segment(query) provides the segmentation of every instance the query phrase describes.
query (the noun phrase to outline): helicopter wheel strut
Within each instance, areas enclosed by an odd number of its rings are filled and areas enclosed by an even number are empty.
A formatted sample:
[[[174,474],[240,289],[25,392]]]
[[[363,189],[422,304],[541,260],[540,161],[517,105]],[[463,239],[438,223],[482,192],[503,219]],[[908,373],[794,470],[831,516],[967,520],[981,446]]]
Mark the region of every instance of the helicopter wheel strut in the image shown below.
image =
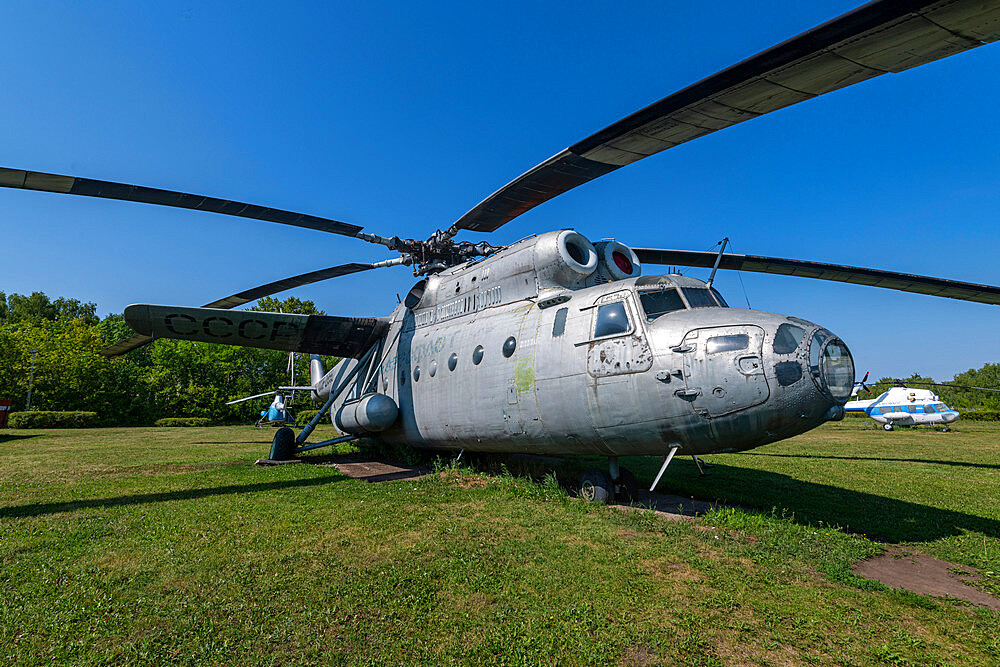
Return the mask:
[[[891,431],[893,430],[893,426],[892,424],[887,422],[883,425],[883,429],[886,431]]]

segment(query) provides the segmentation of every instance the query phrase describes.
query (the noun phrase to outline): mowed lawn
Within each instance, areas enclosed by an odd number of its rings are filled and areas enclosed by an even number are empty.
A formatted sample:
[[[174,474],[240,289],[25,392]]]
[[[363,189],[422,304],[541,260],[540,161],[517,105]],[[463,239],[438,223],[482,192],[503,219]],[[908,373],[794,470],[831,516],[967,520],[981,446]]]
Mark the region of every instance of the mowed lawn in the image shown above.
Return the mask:
[[[955,433],[909,430],[886,433],[852,419],[750,453],[712,456],[712,476],[700,479],[689,458],[675,461],[661,483],[662,490],[741,505],[689,521],[667,521],[651,513],[585,505],[554,482],[452,469],[415,480],[371,484],[348,478],[323,464],[256,468],[252,461],[267,454],[272,431],[247,427],[0,431],[0,664],[417,664],[1000,664],[1000,612],[888,589],[851,575],[850,565],[894,542],[981,570],[987,590],[1000,591],[1000,426],[959,422]],[[626,461],[648,485],[659,460]],[[588,461],[570,461],[563,470],[588,466]]]

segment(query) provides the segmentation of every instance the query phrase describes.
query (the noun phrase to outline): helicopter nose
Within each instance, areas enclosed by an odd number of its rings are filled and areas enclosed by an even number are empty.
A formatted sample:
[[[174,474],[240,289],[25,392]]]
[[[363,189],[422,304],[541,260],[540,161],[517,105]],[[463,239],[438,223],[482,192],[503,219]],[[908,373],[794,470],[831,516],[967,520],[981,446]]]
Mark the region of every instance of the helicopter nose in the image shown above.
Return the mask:
[[[768,430],[783,437],[806,430],[826,421],[842,419],[845,413],[843,406],[850,397],[854,382],[854,364],[847,346],[829,330],[802,319],[776,315],[765,328],[768,332],[763,345],[764,371],[771,389],[769,401],[773,416]]]
[[[946,423],[951,423],[957,420],[959,416],[959,412],[952,410],[942,414],[943,421]]]

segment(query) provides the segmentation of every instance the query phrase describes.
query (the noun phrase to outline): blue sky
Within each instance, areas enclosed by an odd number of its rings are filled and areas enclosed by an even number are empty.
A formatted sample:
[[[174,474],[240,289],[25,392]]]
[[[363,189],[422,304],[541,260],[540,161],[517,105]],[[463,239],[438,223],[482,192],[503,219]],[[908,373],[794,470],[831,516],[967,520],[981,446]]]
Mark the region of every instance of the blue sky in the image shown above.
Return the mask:
[[[852,8],[853,2],[722,3],[293,3],[13,3],[5,8],[0,34],[8,58],[0,76],[0,165],[208,194],[342,219],[380,234],[422,238],[451,222],[509,179],[597,129],[704,76]],[[538,207],[487,238],[494,245],[546,230],[573,227],[593,239],[613,236],[629,245],[705,249],[729,235],[734,251],[869,266],[992,284],[1000,282],[996,221],[1000,203],[1000,45],[991,45],[898,75],[885,76],[705,137],[639,162]],[[383,249],[344,237],[217,215],[59,195],[0,190],[0,292],[44,292],[95,301],[103,315],[135,302],[197,305],[267,281],[339,263],[385,259]],[[851,346],[859,371],[898,375],[918,370],[941,378],[1000,359],[1000,308],[850,285],[746,273],[742,280],[752,307],[809,318],[831,328]],[[292,292],[338,315],[386,315],[414,280],[406,268],[397,268],[330,281]],[[737,274],[723,273],[716,283],[734,306],[746,304]]]

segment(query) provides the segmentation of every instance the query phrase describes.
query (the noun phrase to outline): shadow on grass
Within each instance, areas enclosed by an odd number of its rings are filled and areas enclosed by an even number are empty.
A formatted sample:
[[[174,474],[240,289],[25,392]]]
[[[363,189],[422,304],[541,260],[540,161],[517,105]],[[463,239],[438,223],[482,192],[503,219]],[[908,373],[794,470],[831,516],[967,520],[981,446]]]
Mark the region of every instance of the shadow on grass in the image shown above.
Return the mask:
[[[25,435],[5,434],[0,434],[0,444],[10,441],[31,439],[38,437],[38,434]]]
[[[830,485],[800,480],[782,474],[714,463],[709,477],[699,477],[693,462],[680,461],[673,463],[661,481],[658,490],[728,504],[733,504],[768,512],[772,509],[791,517],[798,523],[815,525],[819,522],[887,543],[924,542],[962,534],[970,530],[1000,540],[1000,521],[955,510],[949,510]],[[640,485],[649,483],[658,467],[638,459],[630,459],[629,463],[638,474]]]
[[[848,456],[802,454],[774,454],[754,452],[744,452],[740,455],[751,456],[759,456],[781,458],[833,459],[837,460],[860,461],[876,461],[921,463],[954,466],[991,469],[1000,469],[1000,464],[990,464],[943,460],[908,458],[874,457]]]
[[[349,478],[340,475],[314,478],[194,489],[166,492],[128,495],[108,498],[91,499],[57,503],[38,503],[27,505],[7,507],[0,507],[0,518],[21,518],[59,513],[91,508],[106,508],[181,500],[196,499],[223,495],[257,493],[283,489],[317,486],[342,481]]]

